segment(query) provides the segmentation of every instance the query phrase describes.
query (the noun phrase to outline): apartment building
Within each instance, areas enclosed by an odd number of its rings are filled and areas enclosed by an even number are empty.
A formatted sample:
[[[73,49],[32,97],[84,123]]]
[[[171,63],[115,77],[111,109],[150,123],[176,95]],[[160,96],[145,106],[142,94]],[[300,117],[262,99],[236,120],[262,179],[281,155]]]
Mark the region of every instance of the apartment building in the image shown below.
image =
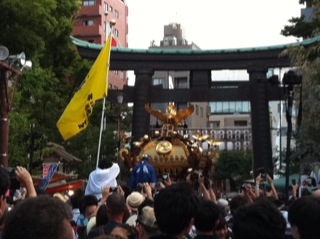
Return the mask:
[[[115,24],[112,28],[112,32],[114,40],[116,43],[117,47],[128,47],[128,6],[124,0],[82,0],[82,5],[73,26],[72,36],[91,43],[104,44],[108,35],[111,32],[110,23],[115,22]],[[127,71],[115,71],[109,70],[109,89],[122,89],[124,85],[128,84]]]

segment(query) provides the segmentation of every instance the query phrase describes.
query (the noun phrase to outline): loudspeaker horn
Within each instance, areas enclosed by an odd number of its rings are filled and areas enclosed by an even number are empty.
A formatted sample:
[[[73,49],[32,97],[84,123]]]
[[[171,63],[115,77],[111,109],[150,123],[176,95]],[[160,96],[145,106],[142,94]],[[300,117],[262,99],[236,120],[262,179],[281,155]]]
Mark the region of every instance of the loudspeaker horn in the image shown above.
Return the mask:
[[[22,66],[25,65],[26,59],[25,53],[23,52],[20,53],[20,54],[8,56],[10,57],[8,58],[12,60],[12,64],[13,63],[19,62]]]
[[[0,59],[1,61],[6,60],[9,55],[9,50],[4,46],[0,46]]]

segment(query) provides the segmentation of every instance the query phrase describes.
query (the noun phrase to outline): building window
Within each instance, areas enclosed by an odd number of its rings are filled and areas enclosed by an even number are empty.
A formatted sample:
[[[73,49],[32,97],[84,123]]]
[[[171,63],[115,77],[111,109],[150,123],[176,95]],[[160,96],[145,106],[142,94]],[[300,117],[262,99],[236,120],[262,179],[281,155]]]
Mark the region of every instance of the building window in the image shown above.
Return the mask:
[[[83,26],[93,26],[94,25],[94,21],[92,20],[84,20],[83,22]]]
[[[196,115],[199,115],[199,107],[200,106],[196,105]]]
[[[231,101],[233,102],[210,102],[211,113],[219,114],[224,113],[230,114],[231,113],[250,113],[250,102],[237,102]]]
[[[125,75],[123,71],[120,71],[120,79],[123,80],[125,79]]]
[[[204,108],[200,107],[200,117],[203,118],[203,109]]]
[[[114,7],[110,6],[110,12],[113,12],[113,8]]]
[[[116,29],[115,28],[113,32],[116,37],[120,36],[119,35],[119,31]]]
[[[164,87],[164,79],[162,78],[157,78],[153,79],[153,85],[155,86],[160,85]]]
[[[94,6],[95,4],[95,0],[83,0],[83,6]]]
[[[187,109],[188,108],[188,104],[183,102],[179,102],[175,104],[177,104],[177,110]]]
[[[108,3],[106,2],[104,2],[104,13],[107,14],[108,12]]]
[[[184,89],[189,88],[188,83],[188,81],[186,77],[178,77],[174,79],[175,85],[176,88],[180,89]]]
[[[237,127],[243,127],[248,126],[248,124],[247,120],[235,120],[234,122],[234,126]]]
[[[115,11],[115,17],[118,18],[119,18],[119,13],[116,9]]]
[[[108,85],[108,89],[112,89],[112,84],[109,83]]]
[[[210,128],[216,128],[220,127],[220,121],[211,121],[210,123],[209,121]]]

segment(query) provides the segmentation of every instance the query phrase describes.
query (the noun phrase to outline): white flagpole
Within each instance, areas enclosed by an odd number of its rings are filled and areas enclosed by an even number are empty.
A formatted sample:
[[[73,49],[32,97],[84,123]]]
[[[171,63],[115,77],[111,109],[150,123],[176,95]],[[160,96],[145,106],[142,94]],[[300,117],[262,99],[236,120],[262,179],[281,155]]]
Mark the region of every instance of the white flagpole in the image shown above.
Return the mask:
[[[102,137],[103,127],[103,123],[105,112],[106,106],[105,108],[106,97],[103,98],[102,113],[101,118],[100,129],[99,138],[98,149],[97,153],[96,168],[98,168],[99,161],[100,157],[100,153],[101,143]]]
[[[96,168],[98,168],[98,166],[100,158],[100,153],[102,137],[103,127],[104,123],[103,121],[105,113],[106,107],[105,108],[106,99],[106,95],[103,99],[102,112],[100,126],[99,138],[98,147],[96,164]],[[107,44],[107,40],[109,36],[110,35],[110,51],[108,63],[108,68],[106,76],[106,84],[108,84],[108,76],[110,61],[111,50],[112,36],[112,27],[116,24],[115,20],[111,20],[109,24],[110,24],[110,34],[109,33],[106,32],[106,43],[104,44]]]

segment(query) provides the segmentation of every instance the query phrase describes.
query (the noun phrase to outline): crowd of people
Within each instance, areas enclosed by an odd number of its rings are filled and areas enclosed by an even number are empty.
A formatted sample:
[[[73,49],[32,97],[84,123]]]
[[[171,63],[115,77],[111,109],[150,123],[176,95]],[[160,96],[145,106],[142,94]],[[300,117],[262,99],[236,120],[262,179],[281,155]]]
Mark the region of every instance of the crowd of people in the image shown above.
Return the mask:
[[[17,167],[14,172],[22,190],[18,198],[10,199],[10,180],[7,170],[0,166],[0,239],[36,239],[44,238],[51,239],[162,239],[257,239],[283,239],[287,238],[300,239],[315,239],[320,237],[320,190],[297,196],[298,184],[292,186],[292,194],[289,200],[281,200],[270,176],[259,173],[255,179],[255,184],[246,183],[242,185],[239,194],[229,199],[217,198],[212,178],[205,182],[205,177],[200,170],[189,172],[183,180],[173,181],[168,174],[161,178],[156,178],[149,157],[145,156],[141,163],[132,170],[128,183],[117,180],[120,170],[118,163],[102,161],[96,169],[89,176],[86,188],[76,190],[72,196],[67,200],[43,192],[39,192],[35,189],[30,173],[23,167]],[[265,180],[268,184],[268,189],[261,186]]]

